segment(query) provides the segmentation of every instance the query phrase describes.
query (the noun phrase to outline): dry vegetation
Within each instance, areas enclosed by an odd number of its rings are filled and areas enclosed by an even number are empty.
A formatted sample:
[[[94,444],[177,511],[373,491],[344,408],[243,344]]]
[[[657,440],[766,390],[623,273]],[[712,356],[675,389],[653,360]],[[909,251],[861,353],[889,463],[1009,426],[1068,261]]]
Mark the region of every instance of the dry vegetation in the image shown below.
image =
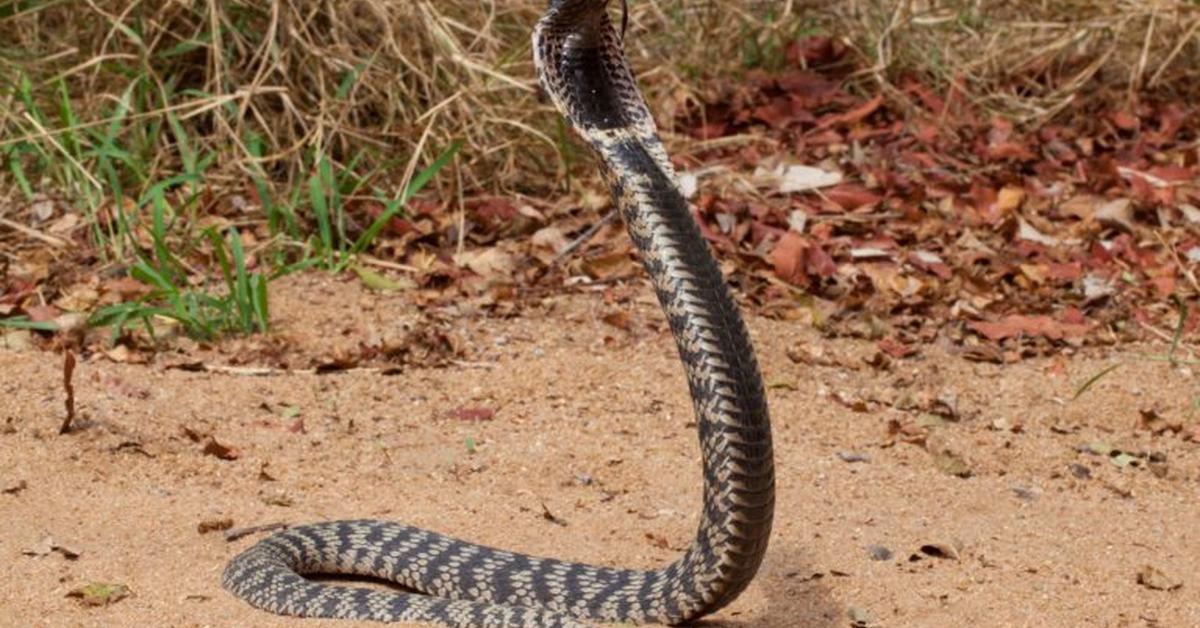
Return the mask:
[[[90,132],[120,122],[119,139],[136,146],[149,170],[164,175],[180,170],[176,136],[155,133],[173,112],[197,143],[217,151],[222,175],[265,171],[278,181],[294,180],[321,153],[366,172],[381,164],[396,172],[418,148],[427,162],[456,139],[467,142],[456,170],[465,190],[543,190],[547,175],[560,176],[571,155],[566,135],[535,88],[527,36],[544,0],[351,1],[342,3],[292,1],[203,3],[90,1],[83,3],[25,1],[0,2],[0,155],[29,163],[31,153],[48,155],[40,170],[80,169],[60,179],[88,186]],[[1185,90],[1194,86],[1200,59],[1200,10],[1194,1],[1073,0],[1069,2],[951,2],[671,0],[631,2],[632,56],[668,125],[671,113],[705,96],[702,79],[736,80],[745,69],[786,65],[786,45],[804,35],[827,35],[844,41],[858,53],[859,75],[886,85],[897,76],[916,73],[956,85],[977,102],[1028,121],[1045,121],[1074,98],[1100,91]],[[31,119],[32,104],[47,113],[46,120]]]
[[[126,92],[132,89],[134,114],[121,119],[122,126],[138,127],[174,112],[194,138],[218,150],[223,162],[253,175],[260,165],[282,180],[303,171],[318,152],[344,165],[367,149],[367,166],[402,163],[419,148],[429,160],[456,139],[467,142],[459,169],[467,189],[539,187],[567,161],[565,133],[535,87],[528,35],[545,2],[541,0],[487,2],[358,0],[337,4],[275,1],[252,3],[102,2],[76,3],[8,3],[8,12],[0,7],[0,39],[9,43],[3,54],[5,95],[0,121],[6,149],[29,140],[57,153],[67,127],[102,128],[115,117]],[[686,78],[723,73],[746,45],[778,50],[799,22],[798,8],[784,5],[775,9],[739,8],[735,2],[699,3],[663,1],[635,3],[632,9],[633,53],[659,95],[685,90]],[[32,99],[45,111],[56,112],[65,91],[74,115],[70,126],[51,113],[49,125],[28,120],[20,82],[28,80]],[[145,150],[158,150],[154,166],[166,170],[179,164],[156,163],[174,152],[174,137],[164,136]],[[261,152],[249,145],[255,136],[264,142]]]
[[[597,219],[602,200],[590,163],[535,86],[528,35],[546,0],[390,0],[223,2],[0,0],[0,281],[15,277],[0,303],[0,326],[37,303],[66,298],[54,291],[79,282],[61,269],[102,270],[140,282],[149,292],[117,291],[125,309],[93,311],[105,301],[66,301],[99,325],[170,315],[196,337],[266,328],[268,280],[303,267],[349,270],[363,252],[413,266],[455,265],[428,282],[457,279],[470,217],[488,233],[473,232],[471,245],[489,246],[509,236],[525,238],[551,221],[572,238]],[[641,0],[629,2],[629,52],[676,155],[689,164],[753,168],[770,153],[842,167],[861,180],[874,176],[803,135],[859,117],[834,111],[882,93],[876,130],[971,109],[965,119],[940,120],[942,127],[962,125],[964,132],[946,135],[967,149],[996,113],[1015,122],[1018,134],[1052,122],[1060,127],[1122,107],[1152,125],[1169,118],[1185,129],[1169,159],[1186,164],[1187,111],[1200,67],[1200,7],[1195,0],[1074,0],[1063,2],[820,0]],[[774,107],[805,95],[770,86],[774,75],[828,83],[849,96],[813,103],[807,130],[781,140]],[[980,198],[979,189],[1011,187],[1016,181],[971,182],[973,156],[951,176],[962,198]],[[755,236],[748,260],[759,265],[788,222],[766,220],[770,237]],[[730,135],[712,138],[703,130],[719,112]],[[889,202],[921,204],[923,181],[913,180],[914,191]],[[935,93],[953,107],[938,109],[912,99]],[[534,223],[514,226],[518,207],[533,207]],[[1130,136],[1118,134],[1101,149],[1114,153]],[[1125,192],[1112,186],[1082,187],[1102,196]],[[851,129],[834,144],[858,143]],[[917,146],[892,144],[910,158]],[[833,54],[809,54],[817,44]],[[1011,134],[996,126],[991,139]],[[393,239],[377,247],[381,232]]]
[[[834,9],[836,20],[864,58],[864,71],[886,85],[891,78],[902,72],[924,73],[957,86],[971,99],[989,109],[1013,115],[1023,122],[1046,122],[1076,100],[1104,94],[1136,99],[1139,93],[1179,96],[1194,94],[1200,77],[1200,2],[1177,0],[1122,0],[893,2],[851,0]]]

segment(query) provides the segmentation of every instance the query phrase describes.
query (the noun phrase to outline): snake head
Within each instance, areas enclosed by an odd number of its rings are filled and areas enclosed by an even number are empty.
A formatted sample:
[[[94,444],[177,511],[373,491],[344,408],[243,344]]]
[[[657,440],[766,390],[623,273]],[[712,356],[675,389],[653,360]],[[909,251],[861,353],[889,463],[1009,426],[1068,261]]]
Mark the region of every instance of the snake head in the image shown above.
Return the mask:
[[[576,29],[590,25],[598,25],[603,22],[602,18],[607,10],[609,0],[549,0],[548,9],[542,20],[546,24],[551,24],[563,27],[569,26]],[[628,24],[628,0],[620,0],[622,9],[621,36],[623,40]]]

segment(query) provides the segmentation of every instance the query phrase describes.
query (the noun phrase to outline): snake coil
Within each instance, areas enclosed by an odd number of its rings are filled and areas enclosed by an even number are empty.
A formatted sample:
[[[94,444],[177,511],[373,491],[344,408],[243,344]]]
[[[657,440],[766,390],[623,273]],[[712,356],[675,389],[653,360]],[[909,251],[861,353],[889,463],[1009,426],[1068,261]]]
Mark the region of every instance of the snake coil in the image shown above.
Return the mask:
[[[648,109],[625,59],[622,38],[608,17],[606,0],[553,0],[532,34],[535,63],[543,89],[575,130],[596,151],[604,177],[647,270],[676,341],[696,414],[703,470],[703,508],[696,537],[680,558],[661,569],[644,571],[593,566],[502,551],[396,523],[363,520],[316,523],[277,533],[236,556],[223,572],[223,587],[252,605],[278,614],[363,620],[428,622],[446,626],[582,627],[592,621],[682,624],[728,605],[745,589],[759,568],[770,534],[774,503],[773,451],[766,401],[754,353],[738,309],[676,183],[675,174]],[[366,575],[393,581],[416,593],[399,593],[322,584],[301,577],[307,573]]]

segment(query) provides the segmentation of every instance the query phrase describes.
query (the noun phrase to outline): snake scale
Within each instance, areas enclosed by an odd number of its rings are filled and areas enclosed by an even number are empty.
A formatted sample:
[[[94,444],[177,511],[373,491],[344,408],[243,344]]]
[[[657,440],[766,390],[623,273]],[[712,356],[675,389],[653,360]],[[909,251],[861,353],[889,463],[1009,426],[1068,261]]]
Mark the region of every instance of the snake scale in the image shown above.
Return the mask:
[[[532,33],[535,64],[543,88],[574,129],[597,153],[604,177],[647,270],[676,341],[694,405],[703,466],[703,509],[695,538],[681,558],[663,568],[647,571],[601,567],[506,552],[395,523],[362,520],[315,523],[277,533],[236,556],[223,572],[223,587],[252,605],[278,614],[366,620],[427,622],[447,626],[579,627],[594,621],[681,624],[726,606],[746,588],[760,566],[769,539],[774,507],[774,468],[769,418],[761,379],[745,326],[716,263],[690,213],[650,113],[625,59],[622,35],[608,18],[607,0],[553,0]],[[399,584],[412,593],[329,585],[302,578],[305,573],[352,574],[382,578]]]

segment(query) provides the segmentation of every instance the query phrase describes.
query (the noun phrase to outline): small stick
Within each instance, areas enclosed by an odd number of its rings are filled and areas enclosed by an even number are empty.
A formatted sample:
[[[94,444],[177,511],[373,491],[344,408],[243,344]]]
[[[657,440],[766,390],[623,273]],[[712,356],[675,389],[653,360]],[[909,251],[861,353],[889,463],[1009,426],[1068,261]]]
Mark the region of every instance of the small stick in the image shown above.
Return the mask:
[[[39,240],[51,246],[59,248],[63,248],[69,245],[67,241],[44,233],[25,226],[6,218],[0,218],[0,224],[8,228],[23,234],[31,238]]]
[[[226,531],[224,535],[226,542],[232,542],[238,540],[246,536],[263,532],[271,532],[288,528],[289,524],[282,522],[232,529]]]
[[[612,222],[614,218],[618,215],[618,209],[612,209],[597,222],[590,227],[583,233],[577,237],[559,252],[551,262],[551,266],[557,265],[597,234],[603,227]]]
[[[66,393],[65,405],[66,411],[66,416],[61,425],[59,433],[61,435],[69,432],[75,416],[75,404],[74,391],[72,379],[76,361],[72,352],[69,349],[64,351],[63,378],[63,383]]]

